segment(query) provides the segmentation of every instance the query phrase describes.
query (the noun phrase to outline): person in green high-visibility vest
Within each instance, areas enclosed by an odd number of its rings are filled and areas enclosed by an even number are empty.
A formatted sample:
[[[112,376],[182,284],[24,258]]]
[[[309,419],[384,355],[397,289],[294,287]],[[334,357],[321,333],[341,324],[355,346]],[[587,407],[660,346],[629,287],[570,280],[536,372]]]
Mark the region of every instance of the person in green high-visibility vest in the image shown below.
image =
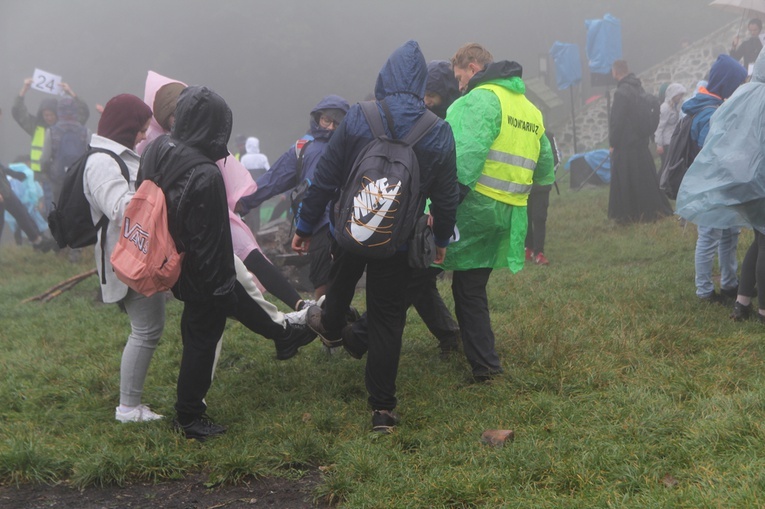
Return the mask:
[[[491,53],[478,43],[470,43],[459,49],[452,59],[453,71],[463,95],[448,108],[446,119],[454,133],[457,163],[457,177],[464,197],[457,210],[457,226],[460,236],[449,247],[441,268],[454,271],[452,289],[464,352],[471,366],[473,378],[478,381],[489,380],[503,371],[495,346],[495,338],[491,325],[486,288],[492,269],[508,268],[513,272],[520,271],[525,261],[524,244],[528,226],[527,201],[533,184],[548,185],[554,182],[553,156],[540,111],[526,98],[521,65],[512,61],[494,61]]]

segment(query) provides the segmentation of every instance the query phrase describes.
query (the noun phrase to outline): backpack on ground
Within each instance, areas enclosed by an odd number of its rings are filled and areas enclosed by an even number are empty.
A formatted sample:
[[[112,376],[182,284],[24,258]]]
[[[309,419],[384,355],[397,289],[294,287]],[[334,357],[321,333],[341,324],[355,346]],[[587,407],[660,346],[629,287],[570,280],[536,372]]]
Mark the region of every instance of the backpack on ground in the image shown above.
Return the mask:
[[[200,156],[189,161],[183,168],[168,175],[161,173],[151,179],[144,180],[126,207],[118,241],[111,255],[110,261],[118,279],[137,292],[147,297],[170,289],[177,281],[180,275],[183,254],[179,253],[169,230],[167,209],[164,191],[179,177],[196,165],[210,160]]]
[[[311,183],[309,179],[304,178],[304,156],[307,148],[314,139],[312,135],[305,135],[295,142],[296,159],[296,172],[295,185],[293,189],[290,193],[290,207],[292,212],[293,218],[297,218],[299,213],[302,202]]]
[[[51,234],[60,248],[79,248],[95,244],[98,238],[97,233],[101,229],[101,238],[105,239],[107,227],[109,220],[104,214],[99,221],[94,225],[91,214],[91,206],[84,194],[84,186],[83,177],[89,156],[96,153],[105,153],[111,156],[118,164],[122,174],[126,181],[130,180],[128,168],[122,159],[115,153],[107,149],[91,148],[74,163],[70,167],[65,176],[60,193],[48,217],[48,224]],[[104,246],[102,241],[102,263],[105,259]],[[102,274],[102,283],[105,283],[105,278]]]
[[[638,106],[638,116],[636,124],[639,131],[642,136],[652,136],[655,132],[658,126],[660,119],[660,112],[661,104],[658,98],[652,94],[648,93],[643,90],[639,95]]]
[[[88,149],[88,133],[87,128],[77,122],[64,121],[54,125],[51,129],[52,158],[48,173],[50,180],[55,183],[62,183],[68,170]]]
[[[673,132],[660,173],[659,187],[669,198],[675,200],[684,176],[700,150],[696,142],[691,139],[691,128],[695,115],[687,115],[678,122]],[[705,108],[715,108],[715,106],[706,106]]]
[[[384,258],[392,256],[398,248],[410,238],[418,218],[423,214],[424,204],[421,200],[419,163],[412,147],[437,124],[439,118],[427,109],[403,139],[394,139],[387,136],[375,100],[359,103],[374,137],[361,151],[354,162],[334,210],[336,240],[340,246],[350,252],[369,258]],[[381,101],[390,132],[395,133],[392,116],[385,102]]]

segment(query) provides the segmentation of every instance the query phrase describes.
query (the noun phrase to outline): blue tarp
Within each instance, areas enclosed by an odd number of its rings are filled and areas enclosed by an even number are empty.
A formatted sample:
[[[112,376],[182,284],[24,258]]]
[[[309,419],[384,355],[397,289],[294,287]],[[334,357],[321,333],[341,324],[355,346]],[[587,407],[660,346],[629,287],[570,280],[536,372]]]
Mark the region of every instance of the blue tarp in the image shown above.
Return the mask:
[[[603,183],[610,183],[611,175],[611,171],[609,153],[609,149],[600,149],[592,151],[573,155],[566,163],[564,167],[565,171],[570,171],[571,162],[580,158],[584,158],[587,163],[600,179]]]
[[[589,68],[592,73],[606,74],[610,74],[613,62],[622,58],[622,48],[621,25],[620,20],[607,13],[602,20],[586,20],[585,24],[587,28],[587,38],[586,51],[589,62]]]
[[[580,83],[582,78],[582,69],[579,49],[577,45],[568,43],[563,43],[556,41],[548,52],[553,59],[555,64],[556,79],[559,90],[567,89]]]

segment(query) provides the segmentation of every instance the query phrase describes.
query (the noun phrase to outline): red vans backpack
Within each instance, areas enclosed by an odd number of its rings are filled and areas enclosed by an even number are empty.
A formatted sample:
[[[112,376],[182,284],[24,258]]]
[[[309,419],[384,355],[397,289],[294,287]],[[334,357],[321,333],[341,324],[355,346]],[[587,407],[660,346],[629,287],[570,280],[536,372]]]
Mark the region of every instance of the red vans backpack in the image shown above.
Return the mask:
[[[170,289],[179,279],[183,254],[178,252],[169,231],[165,196],[161,189],[153,180],[144,180],[126,208],[119,238],[110,259],[117,277],[135,291],[147,296]]]

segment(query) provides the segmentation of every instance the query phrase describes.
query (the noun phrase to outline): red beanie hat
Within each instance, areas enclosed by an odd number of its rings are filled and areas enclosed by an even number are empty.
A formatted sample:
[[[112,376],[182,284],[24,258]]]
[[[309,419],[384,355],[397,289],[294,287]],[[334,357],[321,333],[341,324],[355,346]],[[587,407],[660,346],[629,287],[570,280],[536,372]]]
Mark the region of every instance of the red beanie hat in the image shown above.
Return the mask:
[[[133,150],[135,142],[138,133],[152,116],[151,108],[139,98],[131,94],[120,94],[109,100],[105,106],[98,124],[97,134],[114,141]]]

